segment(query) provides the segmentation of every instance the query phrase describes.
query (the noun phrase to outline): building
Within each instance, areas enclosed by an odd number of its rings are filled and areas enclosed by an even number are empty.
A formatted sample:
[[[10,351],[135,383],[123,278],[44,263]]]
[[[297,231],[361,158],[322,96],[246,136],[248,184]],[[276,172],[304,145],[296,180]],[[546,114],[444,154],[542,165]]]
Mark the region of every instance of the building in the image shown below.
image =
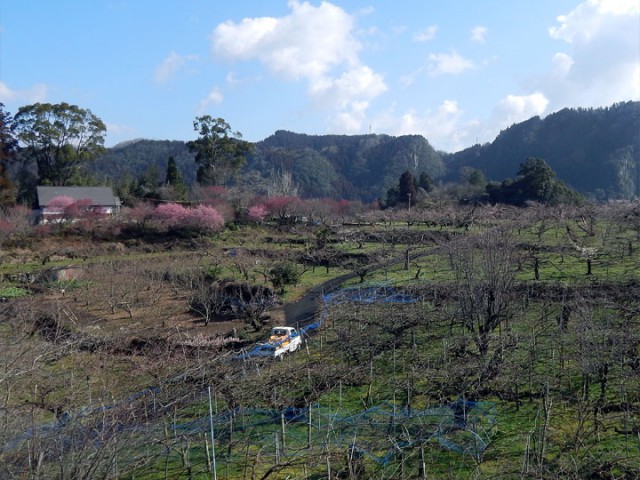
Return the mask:
[[[119,212],[121,204],[119,198],[115,196],[111,187],[94,187],[72,186],[68,187],[58,186],[36,186],[37,195],[36,218],[39,223],[61,222],[67,220],[70,207],[75,207],[75,212],[85,212],[101,216],[109,216]]]

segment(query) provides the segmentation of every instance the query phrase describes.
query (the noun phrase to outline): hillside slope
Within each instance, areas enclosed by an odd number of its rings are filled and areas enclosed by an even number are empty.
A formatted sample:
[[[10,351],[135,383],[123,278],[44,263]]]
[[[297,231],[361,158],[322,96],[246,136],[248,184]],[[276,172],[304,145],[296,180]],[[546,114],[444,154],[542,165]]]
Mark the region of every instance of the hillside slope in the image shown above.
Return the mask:
[[[424,137],[417,135],[394,137],[386,135],[330,135],[314,136],[283,131],[279,131],[256,145],[256,154],[249,160],[248,169],[259,171],[264,177],[275,171],[288,171],[292,173],[293,180],[300,188],[303,197],[330,197],[371,201],[384,196],[388,188],[397,183],[401,174],[408,170],[417,176],[424,171],[433,178],[438,178],[446,172],[441,157]]]
[[[456,153],[445,156],[448,180],[456,181],[463,166],[483,171],[488,180],[499,181],[515,176],[521,164],[529,157],[543,158],[556,173],[558,178],[580,192],[599,199],[616,198],[630,198],[640,193],[640,102],[617,103],[608,108],[588,109],[564,109],[542,119],[536,116],[524,122],[516,124],[501,132],[492,143],[477,145]]]
[[[457,182],[464,167],[482,171],[489,181],[501,181],[516,175],[520,165],[529,157],[543,158],[556,173],[558,178],[577,191],[600,200],[622,198],[629,199],[640,194],[640,102],[626,102],[599,109],[565,109],[543,118],[537,117],[513,125],[500,133],[493,142],[449,154],[435,151],[426,138],[419,135],[393,136],[377,134],[361,135],[309,135],[280,130],[257,144],[237,182],[249,184],[256,194],[266,194],[274,176],[290,174],[300,196],[308,198],[325,197],[370,201],[385,197],[387,189],[396,184],[401,174],[408,170],[416,176],[424,172],[437,182]],[[186,182],[191,185],[195,180],[196,164],[184,141],[137,140],[111,148],[93,163],[91,173],[101,182],[117,184],[124,179],[153,175],[160,183],[164,178],[169,157],[173,156]]]

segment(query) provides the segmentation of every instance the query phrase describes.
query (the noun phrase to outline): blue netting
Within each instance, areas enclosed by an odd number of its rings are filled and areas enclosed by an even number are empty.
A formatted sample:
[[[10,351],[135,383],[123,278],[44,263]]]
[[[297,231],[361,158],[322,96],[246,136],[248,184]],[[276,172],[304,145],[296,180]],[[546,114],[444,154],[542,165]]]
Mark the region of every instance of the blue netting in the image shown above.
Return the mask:
[[[328,293],[323,296],[325,305],[336,305],[348,303],[368,304],[389,303],[399,303],[403,304],[414,303],[419,299],[414,295],[405,293],[390,285],[368,285],[366,286],[347,287],[334,292]]]
[[[214,415],[214,428],[219,436],[229,435],[232,422],[234,434],[250,435],[252,443],[265,445],[264,449],[267,454],[275,433],[279,431],[283,420],[287,426],[287,438],[290,443],[305,444],[309,439],[309,432],[313,431],[312,443],[330,443],[336,447],[346,448],[360,456],[369,458],[381,465],[389,465],[398,454],[434,442],[448,450],[480,459],[490,442],[494,431],[496,415],[494,403],[468,401],[461,398],[447,404],[437,405],[421,410],[406,410],[387,402],[358,412],[349,412],[316,404],[309,408],[287,407],[283,410],[237,408]],[[138,402],[144,403],[161,393],[158,387],[145,389],[111,405],[82,409],[77,412],[62,415],[57,421],[30,429],[7,445],[12,450],[30,438],[76,437],[83,435],[90,439],[95,428],[83,419]],[[387,285],[346,288],[324,295],[324,307],[318,320],[300,329],[299,334],[306,337],[322,325],[329,306],[350,303],[368,304],[381,303],[415,303],[418,298]],[[200,434],[209,430],[209,420],[206,415],[174,422],[167,427],[176,434],[185,435]],[[167,425],[150,422],[136,425],[118,425],[119,433],[146,433],[159,435]],[[200,401],[204,401],[206,392],[200,392]]]

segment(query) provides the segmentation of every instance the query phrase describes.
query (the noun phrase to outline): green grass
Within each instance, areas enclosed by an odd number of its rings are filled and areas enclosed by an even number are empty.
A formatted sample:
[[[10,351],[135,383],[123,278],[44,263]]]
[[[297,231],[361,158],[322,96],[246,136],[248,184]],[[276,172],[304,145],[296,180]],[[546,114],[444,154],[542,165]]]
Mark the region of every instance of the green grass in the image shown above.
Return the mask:
[[[29,295],[29,291],[25,288],[13,286],[6,287],[0,288],[0,298],[10,299],[22,297]]]
[[[170,358],[165,372],[145,370],[135,357],[103,359],[106,368],[101,370],[89,352],[52,360],[36,378],[41,389],[62,379],[67,383],[48,394],[49,403],[80,407],[110,390],[116,400],[187,369],[185,380],[164,385],[157,403],[168,406],[165,412],[126,438],[150,463],[122,474],[123,478],[149,479],[177,478],[208,478],[206,427],[197,432],[165,430],[165,425],[206,421],[208,405],[201,392],[208,383],[218,392],[216,425],[218,478],[261,478],[276,462],[276,447],[282,428],[277,418],[266,419],[261,413],[247,413],[237,419],[231,435],[226,409],[231,399],[244,410],[312,405],[312,448],[307,448],[308,423],[304,421],[286,424],[286,452],[280,451],[280,468],[270,478],[324,478],[328,461],[333,472],[345,468],[350,444],[355,442],[368,452],[362,460],[368,479],[400,478],[402,468],[406,478],[418,478],[423,457],[429,478],[517,478],[528,464],[531,476],[565,477],[572,473],[585,478],[611,460],[613,473],[621,478],[627,467],[639,464],[637,437],[619,432],[639,427],[630,410],[598,412],[600,385],[596,377],[603,360],[612,356],[605,400],[610,405],[637,405],[640,380],[622,359],[633,354],[611,350],[628,336],[637,335],[637,299],[630,299],[622,306],[602,301],[580,304],[565,333],[560,333],[555,320],[562,306],[555,298],[545,296],[513,299],[513,317],[493,332],[487,357],[479,356],[472,333],[461,328],[455,303],[440,299],[407,305],[353,305],[330,308],[330,322],[309,341],[309,357],[304,349],[281,362],[247,362],[241,365],[206,353],[189,365],[186,358]],[[626,249],[604,241],[604,224],[593,237],[579,238],[586,245],[599,247],[599,256],[594,260],[592,275],[586,275],[586,261],[568,249],[564,225],[558,225],[538,237],[535,227],[523,229],[517,240],[523,244],[522,255],[530,255],[529,247],[536,246],[540,264],[540,285],[572,287],[638,280],[635,266],[640,265],[640,248]],[[446,449],[434,436],[414,445],[407,441],[437,427],[426,419],[420,424],[416,418],[390,423],[388,411],[402,412],[410,399],[413,412],[443,405],[461,395],[494,404],[496,424],[490,431],[490,442],[480,459]],[[446,256],[436,250],[413,260],[406,271],[402,262],[366,275],[366,285],[389,284],[414,287],[439,285],[452,287],[453,276]],[[277,242],[263,243],[268,231],[257,228],[229,231],[208,240],[212,251],[226,244],[294,254],[304,251],[297,235],[278,234]],[[348,271],[344,268],[306,270],[297,286],[288,287],[283,300],[293,302],[311,287]],[[169,252],[108,257],[123,261],[182,258],[178,268],[218,268],[204,261],[196,263],[197,253]],[[368,408],[378,406],[384,409],[351,429],[332,430],[331,419],[355,418]],[[527,260],[515,266],[516,280],[526,285],[535,283],[532,264]],[[231,259],[221,255],[218,276],[241,278]],[[361,249],[351,243],[339,247],[345,254],[379,251],[381,245],[369,242]],[[506,344],[497,372],[488,375],[491,358]],[[550,413],[547,432],[543,434],[545,394]],[[540,460],[534,452],[545,439],[545,456]],[[453,430],[449,438],[463,440],[468,432]],[[635,239],[632,230],[616,232],[623,239]],[[250,270],[260,283],[262,265]],[[405,249],[400,245],[390,253],[400,257]],[[139,419],[144,408],[131,410]],[[26,389],[22,400],[33,401]],[[166,265],[158,262],[152,268],[165,269]],[[604,333],[614,331],[608,344]],[[583,391],[585,374],[591,381]],[[395,450],[386,463],[379,461]],[[429,229],[413,225],[410,230]],[[359,284],[358,277],[347,284]]]

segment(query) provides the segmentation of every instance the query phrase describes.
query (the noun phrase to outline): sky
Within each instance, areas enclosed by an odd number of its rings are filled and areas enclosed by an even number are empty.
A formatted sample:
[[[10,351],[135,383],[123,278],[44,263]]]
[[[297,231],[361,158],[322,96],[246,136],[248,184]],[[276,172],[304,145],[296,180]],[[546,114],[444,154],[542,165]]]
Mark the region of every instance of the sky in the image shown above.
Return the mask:
[[[198,138],[192,123],[203,114],[223,119],[247,141],[260,141],[280,129],[312,135],[335,134],[423,135],[435,149],[450,152],[493,140],[503,129],[537,115],[544,117],[563,108],[605,107],[619,101],[640,100],[640,0],[328,0],[89,0],[0,0],[0,99],[6,113],[15,114],[20,107],[36,103],[70,103],[89,110],[107,124],[106,146],[140,138],[189,141]]]

